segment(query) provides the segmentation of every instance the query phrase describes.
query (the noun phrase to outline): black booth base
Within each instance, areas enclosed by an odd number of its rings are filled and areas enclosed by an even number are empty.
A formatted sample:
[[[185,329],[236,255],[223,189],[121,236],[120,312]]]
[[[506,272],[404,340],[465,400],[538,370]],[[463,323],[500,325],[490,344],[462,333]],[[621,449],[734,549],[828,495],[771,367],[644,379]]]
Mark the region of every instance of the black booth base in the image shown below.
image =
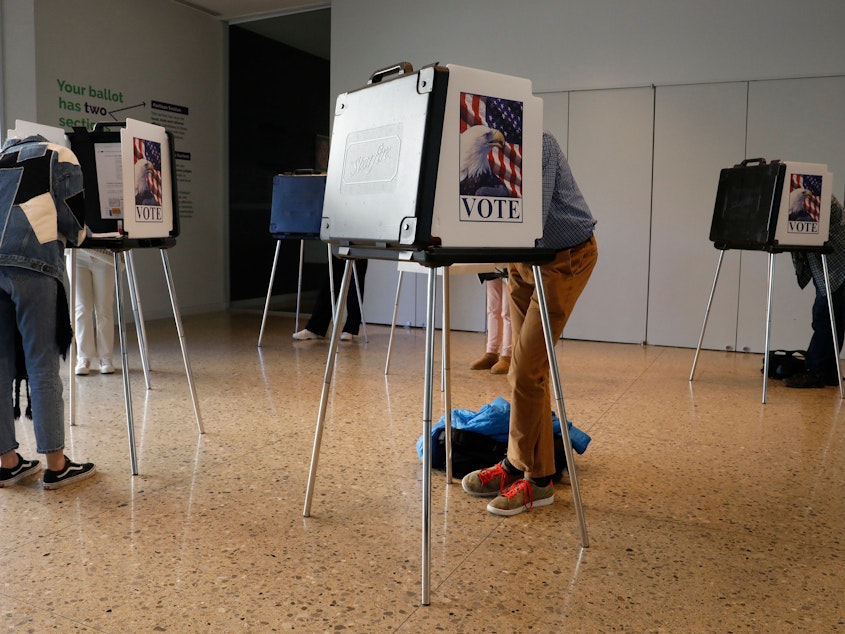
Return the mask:
[[[552,249],[533,248],[453,248],[433,247],[429,249],[412,251],[366,246],[344,246],[332,245],[332,253],[338,257],[348,259],[364,259],[410,261],[429,267],[438,267],[456,264],[475,264],[513,262],[540,264],[552,261],[558,252]]]
[[[737,250],[760,251],[775,254],[789,252],[811,252],[823,254],[829,254],[835,249],[827,243],[819,246],[805,246],[795,245],[791,246],[774,244],[773,245],[754,243],[748,243],[732,241],[730,242],[714,241],[714,247],[719,250]]]
[[[168,237],[166,238],[147,238],[143,239],[121,238],[86,238],[80,246],[76,247],[72,245],[68,245],[69,248],[95,249],[106,249],[119,252],[142,248],[146,248],[169,249],[176,245],[176,237]]]

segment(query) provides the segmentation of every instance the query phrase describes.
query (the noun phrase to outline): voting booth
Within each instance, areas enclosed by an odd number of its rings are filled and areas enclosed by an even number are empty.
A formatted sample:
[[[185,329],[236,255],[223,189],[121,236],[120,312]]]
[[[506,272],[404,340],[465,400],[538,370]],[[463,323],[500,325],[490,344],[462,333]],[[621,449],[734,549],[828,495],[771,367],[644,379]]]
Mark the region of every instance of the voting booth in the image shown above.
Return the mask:
[[[409,65],[400,65],[376,72],[365,87],[338,97],[331,141],[321,237],[332,244],[347,246],[371,246],[408,251],[427,250],[430,254],[498,249],[531,249],[542,234],[542,216],[539,212],[542,204],[542,99],[533,96],[528,80],[457,66],[427,66],[414,73]]]
[[[450,265],[460,263],[526,262],[533,265],[536,279],[541,280],[539,264],[554,259],[554,251],[535,247],[542,234],[542,100],[533,95],[530,80],[453,65],[428,65],[415,71],[410,63],[404,62],[374,72],[365,86],[338,96],[334,115],[320,237],[347,261],[328,358],[303,515],[309,516],[329,386],[331,380],[343,305],[348,291],[351,259],[366,258],[416,262],[428,267],[428,279],[423,417],[423,555],[422,604],[429,604],[431,417],[436,269],[443,266],[444,288]],[[537,287],[559,417],[566,419],[543,285]],[[588,545],[568,431],[564,442],[583,547]],[[446,400],[447,455],[451,404]],[[448,339],[448,311],[444,311],[443,339]],[[447,386],[449,380],[447,359],[444,372]]]
[[[326,180],[326,174],[307,169],[301,169],[294,172],[275,175],[273,181],[269,234],[276,240],[276,246],[258,341],[259,348],[263,339],[282,242],[286,239],[300,239],[300,245],[296,303],[295,332],[299,331],[299,323],[301,292],[304,264],[305,240],[319,240]],[[365,340],[367,339],[366,323],[363,317],[363,299],[356,269],[354,273],[359,305],[362,311],[362,323]],[[329,248],[328,255],[330,286],[334,290],[333,270],[331,266],[331,252]],[[332,314],[335,309],[335,299],[332,291]]]
[[[92,130],[76,126],[68,136],[73,150],[80,162],[85,183],[86,224],[91,230],[94,239],[146,241],[127,243],[123,246],[172,246],[180,231],[174,164],[172,134],[160,126],[127,119],[125,123],[97,123]]]
[[[709,238],[720,252],[689,379],[693,379],[725,250],[731,249],[754,250],[769,252],[768,297],[765,335],[762,403],[766,402],[768,379],[774,258],[777,253],[801,251],[819,253],[822,260],[836,359],[839,355],[834,322],[826,255],[832,251],[828,244],[833,177],[824,164],[774,160],[768,163],[763,157],[745,160],[720,172]],[[841,370],[837,363],[841,399],[845,398]]]
[[[85,189],[85,223],[92,233],[80,247],[111,250],[114,259],[117,315],[132,475],[138,473],[123,304],[120,257],[123,253],[147,390],[151,387],[144,322],[137,285],[132,250],[140,248],[160,248],[163,268],[177,329],[187,378],[199,432],[204,433],[168,256],[166,250],[174,246],[180,231],[174,160],[173,135],[163,127],[131,119],[121,122],[97,123],[92,130],[77,127],[67,135],[72,149],[79,160]]]
[[[824,164],[773,161],[768,164],[765,159],[749,159],[734,167],[721,170],[709,239],[720,249],[777,250],[823,247],[828,240],[832,186],[832,176]]]

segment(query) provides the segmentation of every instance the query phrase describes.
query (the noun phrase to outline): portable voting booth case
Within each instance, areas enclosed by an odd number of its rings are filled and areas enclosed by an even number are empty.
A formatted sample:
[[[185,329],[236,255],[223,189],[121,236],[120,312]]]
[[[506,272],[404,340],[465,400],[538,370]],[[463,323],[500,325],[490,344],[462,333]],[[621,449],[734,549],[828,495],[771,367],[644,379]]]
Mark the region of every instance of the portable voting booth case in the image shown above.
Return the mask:
[[[721,169],[709,238],[720,253],[689,378],[693,379],[725,250],[734,249],[765,251],[769,253],[768,295],[764,355],[762,403],[766,402],[768,380],[774,257],[777,253],[801,251],[819,252],[822,262],[836,359],[839,355],[826,256],[832,249],[828,245],[833,177],[825,164],[807,163],[756,158],[745,160],[731,168]],[[845,398],[840,367],[837,363],[841,398]]]
[[[166,144],[159,139],[133,138],[133,156],[131,162],[125,157],[121,131],[126,129],[126,122],[97,123],[92,130],[76,126],[68,136],[72,149],[79,160],[85,185],[86,224],[92,231],[93,239],[131,240],[127,247],[173,246],[180,230],[177,189],[174,169],[173,138],[172,133],[159,128],[166,138]],[[128,201],[124,192],[125,172],[132,171],[136,194]]]
[[[785,250],[796,248],[823,247],[828,238],[830,218],[830,202],[832,191],[832,177],[824,164],[773,161],[768,164],[765,159],[749,159],[731,168],[721,170],[710,234],[710,239],[718,249]]]
[[[533,264],[535,277],[542,280],[539,265],[556,257],[553,250],[535,248],[542,233],[542,99],[535,97],[529,80],[453,65],[428,65],[416,71],[405,61],[375,72],[365,86],[338,96],[333,125],[320,236],[340,257],[414,261],[429,267],[423,417],[423,557],[422,604],[429,604],[431,405],[436,267],[444,267],[444,294],[448,294],[448,269],[454,263],[524,262]],[[325,410],[351,268],[347,260],[327,364],[303,515],[309,516]],[[542,282],[537,288],[559,417],[566,418]],[[589,546],[568,430],[564,439],[575,507],[583,547]],[[444,311],[443,324],[447,456],[450,451],[449,414],[448,311]]]
[[[132,475],[138,474],[127,352],[119,254],[123,253],[126,265],[128,286],[132,300],[144,374],[149,389],[149,366],[146,353],[146,338],[137,288],[132,250],[138,248],[159,248],[199,432],[204,433],[166,248],[173,247],[180,232],[172,134],[161,127],[127,118],[126,122],[97,123],[92,130],[76,127],[68,136],[71,148],[79,159],[85,190],[85,223],[92,233],[80,247],[112,250],[115,268],[116,302]],[[71,379],[71,420],[73,420],[74,383]]]
[[[274,176],[271,201],[270,234],[277,241],[268,288],[258,341],[259,349],[263,339],[281,247],[281,239],[300,239],[299,266],[297,288],[295,332],[299,330],[300,301],[304,261],[304,239],[319,239],[326,180],[326,174],[304,169]]]

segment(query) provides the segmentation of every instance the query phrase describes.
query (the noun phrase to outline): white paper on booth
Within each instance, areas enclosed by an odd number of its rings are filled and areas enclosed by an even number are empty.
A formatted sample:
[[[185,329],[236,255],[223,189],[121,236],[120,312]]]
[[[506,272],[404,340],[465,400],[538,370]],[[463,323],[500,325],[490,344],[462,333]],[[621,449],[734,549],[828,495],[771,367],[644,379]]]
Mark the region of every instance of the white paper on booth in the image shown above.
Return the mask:
[[[95,160],[99,198],[100,215],[102,219],[123,219],[123,183],[121,154],[121,143],[96,143],[95,148]]]
[[[125,128],[121,130],[121,146],[123,157],[123,197],[125,202],[124,229],[128,238],[164,238],[169,236],[173,226],[173,213],[170,151],[166,131],[163,127],[127,118]]]

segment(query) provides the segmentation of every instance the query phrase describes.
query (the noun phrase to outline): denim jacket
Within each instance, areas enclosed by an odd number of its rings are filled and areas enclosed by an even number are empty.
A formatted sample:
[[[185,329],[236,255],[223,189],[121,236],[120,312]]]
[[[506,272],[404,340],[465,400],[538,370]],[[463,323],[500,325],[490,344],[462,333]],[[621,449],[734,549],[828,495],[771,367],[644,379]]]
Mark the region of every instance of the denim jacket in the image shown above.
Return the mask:
[[[78,246],[85,237],[84,220],[83,177],[77,158],[70,149],[49,142],[43,137],[36,135],[22,139],[9,139],[0,150],[0,266],[13,266],[33,270],[63,280],[65,268],[63,257],[66,241]]]

